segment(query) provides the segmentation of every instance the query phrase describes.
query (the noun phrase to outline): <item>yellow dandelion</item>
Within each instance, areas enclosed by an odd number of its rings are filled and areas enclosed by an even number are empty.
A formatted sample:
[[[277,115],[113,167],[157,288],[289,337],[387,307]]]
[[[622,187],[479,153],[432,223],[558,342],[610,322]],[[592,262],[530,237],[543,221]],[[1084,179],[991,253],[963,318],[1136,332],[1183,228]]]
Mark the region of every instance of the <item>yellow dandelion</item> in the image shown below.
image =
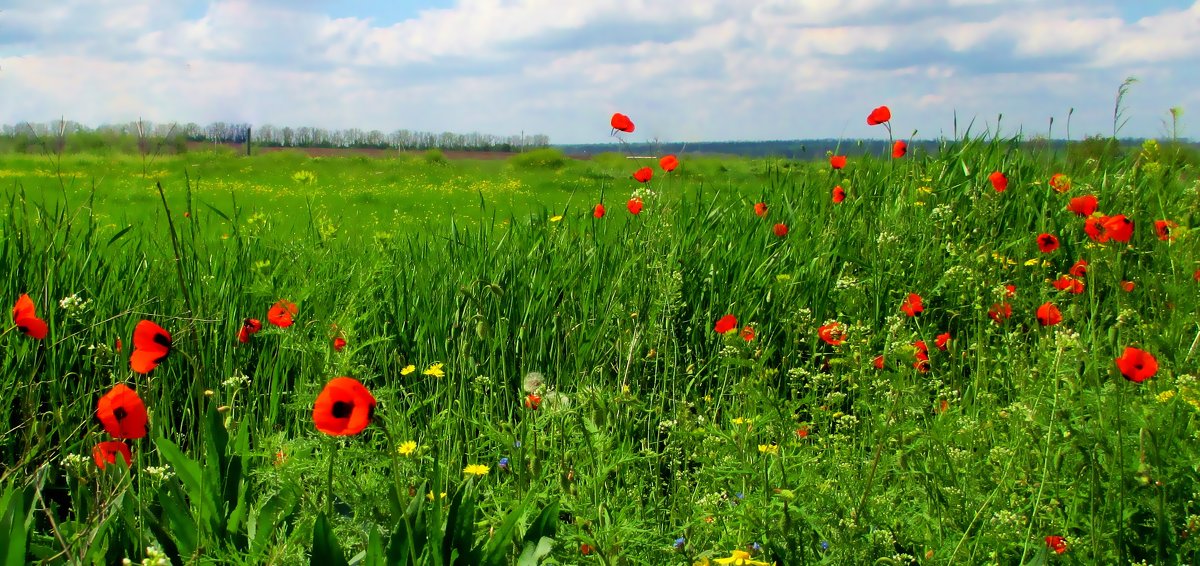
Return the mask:
[[[738,425],[747,424],[751,423],[751,419],[740,417],[735,418],[731,419],[732,424]]]
[[[1035,266],[1037,266],[1041,260],[1037,258],[1033,258],[1028,260],[1024,262],[1024,266],[1030,267]]]
[[[738,566],[772,566],[769,563],[752,559],[750,553],[740,550],[733,550],[730,557],[724,558],[719,558],[714,560],[715,564]]]
[[[418,444],[414,441],[410,440],[401,444],[398,450],[399,454],[406,456],[410,456],[415,450]]]
[[[468,475],[479,476],[483,476],[489,474],[489,468],[487,465],[479,464],[474,464],[464,467],[464,473]]]
[[[423,372],[424,375],[436,377],[440,378],[445,376],[443,369],[443,363],[435,363]]]
[[[562,220],[564,216],[560,215],[555,215],[549,219],[551,223],[552,222],[558,222]]]
[[[416,370],[416,366],[411,364],[403,368],[400,372],[402,376],[406,376],[412,373]]]
[[[779,448],[778,445],[770,444],[759,444],[758,447],[759,452],[765,454],[778,455]]]

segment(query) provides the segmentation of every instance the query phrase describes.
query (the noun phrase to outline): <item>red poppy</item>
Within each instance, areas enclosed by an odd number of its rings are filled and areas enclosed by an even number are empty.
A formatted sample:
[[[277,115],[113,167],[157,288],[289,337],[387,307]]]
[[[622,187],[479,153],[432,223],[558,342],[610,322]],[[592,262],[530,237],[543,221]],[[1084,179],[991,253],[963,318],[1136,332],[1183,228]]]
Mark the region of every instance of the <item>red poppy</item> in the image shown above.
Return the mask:
[[[937,336],[935,342],[935,346],[940,350],[944,351],[947,349],[949,341],[951,340],[951,334],[947,332]]]
[[[1010,298],[1015,296],[1016,290],[1015,285],[1011,284],[1005,284],[1005,295]]]
[[[1081,217],[1087,217],[1094,213],[1098,207],[1098,199],[1092,194],[1071,198],[1066,209]]]
[[[1200,282],[1200,269],[1197,269],[1194,273],[1193,277],[1195,281]]]
[[[1120,287],[1126,292],[1132,292],[1135,288],[1135,283],[1132,281],[1124,280],[1120,282]]]
[[[1080,259],[1073,264],[1068,273],[1075,277],[1082,277],[1086,276],[1088,269],[1088,263],[1085,259]]]
[[[334,350],[339,352],[343,350],[347,344],[347,342],[342,336],[334,337],[332,346]]]
[[[781,238],[786,236],[788,232],[788,227],[782,223],[778,223],[773,226],[773,231],[774,235]]]
[[[376,404],[375,398],[358,380],[348,377],[336,377],[327,384],[315,402],[312,416],[316,428],[323,433],[334,436],[343,436],[357,434],[370,424]]]
[[[914,317],[924,311],[923,301],[920,295],[911,292],[902,303],[901,310],[910,317]]]
[[[1010,303],[1006,302],[993,304],[987,315],[997,324],[1001,324],[1012,316],[1012,307]]]
[[[1159,239],[1163,241],[1173,241],[1175,237],[1171,234],[1172,229],[1179,227],[1176,222],[1169,220],[1155,220],[1155,229]]]
[[[286,300],[279,300],[269,309],[268,316],[268,322],[276,326],[283,328],[291,326],[294,321],[294,317],[298,312],[298,308],[296,304]]]
[[[832,322],[818,327],[818,335],[820,339],[829,344],[834,346],[838,346],[844,343],[845,339],[844,332],[840,323],[836,322]]]
[[[239,332],[238,339],[240,343],[248,343],[252,335],[261,331],[262,325],[258,319],[247,318],[243,320],[243,324]]]
[[[880,106],[871,111],[867,119],[867,124],[873,126],[882,124],[891,120],[891,116],[890,109],[886,106]]]
[[[874,358],[873,362],[873,366],[878,370],[883,370],[885,366],[885,359],[883,355],[879,355]]]
[[[603,218],[606,212],[606,209],[602,203],[595,204],[593,211],[593,217],[598,219]]]
[[[754,340],[756,336],[755,330],[751,326],[747,326],[742,329],[741,336],[746,342],[750,342]]]
[[[927,345],[924,340],[919,340],[915,342],[914,341],[913,346],[918,354],[928,354],[928,349]]]
[[[643,210],[644,204],[641,198],[637,197],[633,197],[627,201],[627,208],[630,213],[634,215],[638,215]]]
[[[1156,374],[1158,367],[1158,363],[1154,356],[1148,352],[1132,347],[1126,347],[1121,357],[1114,361],[1125,378],[1136,383],[1141,383]]]
[[[659,164],[662,169],[667,172],[671,172],[677,168],[679,164],[677,157],[674,155],[666,155],[660,159]]]
[[[832,168],[838,170],[844,168],[847,162],[847,157],[843,155],[835,155],[830,157],[829,161]]]
[[[580,553],[585,556],[591,554],[591,548],[589,544],[585,543],[581,543],[580,548]]]
[[[645,183],[650,181],[653,176],[653,170],[649,167],[644,167],[639,169],[633,173],[633,178],[641,183]]]
[[[1129,241],[1133,235],[1134,227],[1134,222],[1122,214],[1105,217],[1103,221],[1105,230],[1109,237],[1116,241],[1124,243]]]
[[[1084,290],[1084,284],[1081,280],[1073,278],[1067,275],[1063,275],[1058,279],[1051,282],[1052,286],[1059,291],[1066,291],[1072,294],[1081,294]]]
[[[1045,536],[1045,542],[1048,548],[1057,554],[1064,554],[1067,550],[1067,546],[1064,537],[1056,535]]]
[[[48,326],[46,322],[36,316],[36,309],[34,304],[28,294],[22,294],[16,302],[12,310],[12,315],[13,321],[19,331],[35,339],[40,340],[44,339],[48,333]]]
[[[1105,223],[1106,217],[1099,215],[1094,216],[1090,216],[1085,220],[1084,231],[1092,240],[1100,243],[1104,243],[1108,241],[1110,237]]]
[[[930,369],[929,355],[924,351],[917,351],[915,354],[915,359],[912,367],[922,373],[927,373]]]
[[[171,335],[164,329],[150,320],[142,320],[136,325],[133,337],[133,350],[130,360],[131,369],[135,372],[145,374],[151,371],[169,355],[172,345]]]
[[[757,202],[754,206],[754,210],[755,214],[759,217],[763,217],[767,214],[768,209],[767,205],[763,202]]]
[[[610,121],[611,126],[615,130],[630,133],[634,132],[635,127],[629,117],[620,113],[614,113]]]
[[[832,199],[833,203],[838,204],[842,203],[846,197],[846,193],[844,189],[839,185],[834,188],[832,192]]]
[[[903,140],[896,140],[893,145],[892,156],[897,159],[904,157],[907,153],[908,148],[907,143]]]
[[[1062,321],[1062,316],[1060,311],[1052,302],[1046,302],[1037,309],[1036,316],[1039,322],[1043,326],[1052,326],[1056,325]]]
[[[797,428],[795,432],[798,438],[802,440],[806,439],[810,434],[810,430],[808,426],[802,426]]]
[[[542,399],[539,395],[533,394],[528,394],[524,400],[524,406],[529,409],[536,411],[540,406]]]
[[[143,402],[134,390],[123,384],[117,384],[107,393],[99,399],[97,407],[97,416],[105,430],[113,437],[121,439],[137,439],[146,436],[146,427],[148,420],[147,412]]]
[[[996,171],[991,173],[988,178],[996,192],[1004,192],[1008,187],[1008,180],[1006,175],[1000,171]]]
[[[735,316],[731,314],[727,314],[720,318],[715,324],[714,329],[718,334],[724,334],[737,328],[737,320]]]
[[[97,444],[93,450],[93,457],[99,469],[103,470],[107,465],[116,463],[116,459],[119,454],[122,457],[126,468],[130,466],[132,458],[131,452],[127,444],[121,441],[105,441]]]
[[[1037,237],[1037,243],[1039,250],[1043,253],[1050,253],[1058,249],[1059,245],[1059,241],[1057,237],[1051,234],[1043,233]]]
[[[1061,173],[1056,173],[1049,179],[1049,186],[1055,191],[1059,193],[1066,193],[1071,187],[1070,179],[1065,175]]]

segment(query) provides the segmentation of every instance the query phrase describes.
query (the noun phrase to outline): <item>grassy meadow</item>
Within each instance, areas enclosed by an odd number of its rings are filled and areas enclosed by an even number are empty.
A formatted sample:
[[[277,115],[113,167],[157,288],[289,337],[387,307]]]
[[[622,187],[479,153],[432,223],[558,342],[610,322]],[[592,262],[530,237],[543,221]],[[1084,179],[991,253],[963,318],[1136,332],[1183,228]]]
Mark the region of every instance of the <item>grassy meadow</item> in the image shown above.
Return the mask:
[[[1,331],[0,380],[9,401],[0,404],[0,559],[5,564],[303,564],[1200,564],[1200,237],[1200,172],[1153,143],[1117,156],[1074,158],[998,136],[945,140],[939,152],[853,157],[839,170],[827,162],[681,156],[674,172],[616,154],[578,162],[547,150],[499,161],[447,160],[437,153],[389,158],[314,158],[288,151],[244,158],[225,151],[167,156],[0,155],[0,295],[14,304],[27,293],[37,313],[16,312]],[[339,375],[358,379],[376,403],[362,432],[333,437],[317,429],[327,385]],[[144,437],[114,438],[112,422],[138,406],[106,396],[120,383],[136,391],[149,420]],[[148,374],[131,370],[131,358],[163,346],[134,336],[145,319],[169,333],[169,351]],[[1068,208],[1085,194],[1096,197],[1097,211],[1082,216]],[[29,335],[31,316],[47,323],[43,340]],[[654,173],[646,184],[632,177],[644,165]]]

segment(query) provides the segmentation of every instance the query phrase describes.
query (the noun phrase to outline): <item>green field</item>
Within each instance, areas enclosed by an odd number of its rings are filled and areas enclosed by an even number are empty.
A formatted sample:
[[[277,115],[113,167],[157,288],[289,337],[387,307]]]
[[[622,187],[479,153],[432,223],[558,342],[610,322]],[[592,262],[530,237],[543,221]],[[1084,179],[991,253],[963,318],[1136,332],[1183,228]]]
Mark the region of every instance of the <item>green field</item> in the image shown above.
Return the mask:
[[[140,562],[151,545],[173,563],[374,564],[1200,564],[1200,260],[1198,171],[1154,143],[1119,155],[1072,159],[1009,139],[946,140],[938,153],[855,157],[840,171],[824,162],[682,156],[674,173],[615,154],[578,162],[547,150],[502,161],[446,160],[435,154],[389,158],[312,158],[290,151],[245,158],[215,151],[166,156],[0,155],[0,191],[9,204],[0,215],[0,296],[11,302],[28,293],[49,334],[38,341],[7,320],[0,342],[0,384],[11,398],[0,406],[0,558],[7,564]],[[148,434],[125,442],[134,462],[96,467],[92,449],[114,437],[97,416],[100,398],[121,382],[136,390],[148,411]],[[359,434],[329,437],[314,426],[314,405],[326,384],[339,375],[357,378],[378,401],[369,425]],[[148,375],[131,371],[134,327],[146,319],[171,334],[171,353]],[[298,305],[293,326],[272,326],[267,311],[281,299]],[[1158,370],[1117,365],[1129,346],[1152,354]],[[1070,199],[1090,194],[1100,202],[1092,221],[1067,210]],[[260,319],[263,329],[243,344],[237,338],[246,318]],[[1133,220],[1129,242],[1102,215]],[[1048,303],[1062,314],[1057,325],[1039,323]],[[1058,237],[1057,250],[1039,251],[1042,233]],[[1102,243],[1085,231],[1085,222],[1115,237]],[[644,164],[655,170],[645,185],[631,177]],[[1056,172],[1070,179],[1065,193],[1050,188]],[[714,330],[726,314],[737,318],[728,334]],[[636,216],[625,205],[635,193],[646,205]],[[910,295],[919,294],[924,311],[909,317]],[[1166,240],[1156,230],[1157,219],[1175,222]],[[988,178],[997,170],[1008,178],[1002,192]]]

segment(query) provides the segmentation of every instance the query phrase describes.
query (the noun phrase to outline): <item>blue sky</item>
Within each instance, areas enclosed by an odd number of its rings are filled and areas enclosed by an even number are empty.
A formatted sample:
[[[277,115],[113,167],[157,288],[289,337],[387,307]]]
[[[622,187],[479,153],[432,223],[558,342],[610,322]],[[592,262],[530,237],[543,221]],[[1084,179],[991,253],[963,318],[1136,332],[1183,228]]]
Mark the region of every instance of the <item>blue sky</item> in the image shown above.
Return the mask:
[[[633,140],[691,141],[733,139],[858,138],[884,135],[864,122],[874,106],[890,105],[897,135],[949,136],[956,113],[960,126],[974,120],[976,130],[995,127],[1000,114],[1002,132],[1046,133],[1051,117],[1060,138],[1071,108],[1071,136],[1111,132],[1113,97],[1127,75],[1141,79],[1128,96],[1127,136],[1160,136],[1170,107],[1184,107],[1183,134],[1199,138],[1191,112],[1200,117],[1200,1],[1036,0],[498,0],[397,1],[245,0],[134,2],[114,0],[6,0],[0,20],[0,122],[45,121],[62,116],[93,125],[143,118],[159,122],[247,121],[256,124],[495,133],[545,133],[557,144],[609,140],[608,116],[620,110],[638,124]]]

